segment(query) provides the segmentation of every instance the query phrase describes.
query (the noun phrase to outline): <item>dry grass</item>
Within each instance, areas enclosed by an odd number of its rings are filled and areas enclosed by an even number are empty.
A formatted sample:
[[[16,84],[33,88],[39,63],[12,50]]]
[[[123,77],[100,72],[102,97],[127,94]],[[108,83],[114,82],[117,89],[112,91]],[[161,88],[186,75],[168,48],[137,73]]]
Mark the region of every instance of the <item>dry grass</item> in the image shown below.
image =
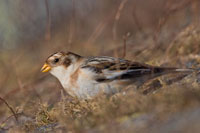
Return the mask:
[[[142,132],[152,131],[158,132],[168,130],[174,131],[178,130],[185,131],[185,125],[179,125],[180,121],[184,121],[179,114],[186,115],[190,121],[198,121],[200,120],[198,116],[194,116],[196,111],[199,111],[200,101],[199,74],[197,72],[187,75],[167,75],[153,80],[145,84],[137,90],[133,86],[126,89],[120,93],[110,97],[106,96],[99,96],[92,100],[86,100],[82,101],[70,97],[65,94],[59,88],[63,88],[59,85],[56,85],[57,82],[50,76],[35,75],[33,79],[37,79],[39,80],[30,81],[26,86],[18,80],[18,87],[15,92],[7,92],[5,99],[9,100],[9,105],[12,105],[18,119],[16,122],[13,115],[5,105],[1,103],[0,113],[2,117],[0,125],[1,131],[36,132],[42,132],[46,131],[57,132],[64,132],[68,131],[75,132],[99,132],[103,131],[110,132],[129,132],[133,131]],[[191,67],[198,68],[199,66],[200,57],[194,52],[200,50],[192,41],[198,42],[200,39],[199,31],[197,27],[189,26],[177,36],[168,49],[174,49],[166,51],[167,59],[164,55],[154,59],[158,61],[163,58],[166,59],[165,63],[174,64],[184,67]],[[173,126],[168,123],[174,119],[176,119]],[[189,47],[194,50],[184,50],[185,47]],[[146,54],[152,54],[153,50],[149,50]],[[194,125],[192,125],[188,122],[192,131]],[[24,81],[25,79],[21,80],[20,76],[16,79]],[[158,125],[162,127],[161,129],[157,129]],[[199,127],[193,130],[198,131]],[[171,48],[175,46],[180,48]],[[146,53],[140,53],[143,55]],[[11,99],[10,96],[14,96]],[[159,49],[157,52],[160,53]]]
[[[49,7],[46,35],[46,40],[38,41],[36,46],[31,44],[35,42],[30,42],[31,47],[23,45],[23,48],[20,47],[15,50],[2,50],[0,54],[0,74],[2,75],[0,79],[0,132],[99,132],[177,132],[199,132],[200,115],[200,76],[199,71],[200,65],[200,57],[199,53],[200,49],[200,27],[192,20],[190,24],[182,25],[172,32],[174,27],[182,22],[183,17],[177,17],[190,7],[196,18],[197,7],[195,9],[195,0],[184,0],[183,3],[169,1],[165,3],[165,9],[160,17],[155,17],[156,25],[151,24],[149,19],[148,26],[144,24],[145,16],[141,19],[137,13],[139,9],[135,6],[133,11],[130,7],[130,1],[123,0],[118,2],[118,5],[112,5],[113,9],[109,13],[105,13],[102,20],[98,22],[88,38],[82,39],[81,34],[76,31],[79,27],[75,27],[77,23],[73,22],[78,17],[75,11],[70,22],[74,27],[70,29],[69,38],[67,38],[62,29],[56,31],[48,29],[51,25],[51,15],[52,11]],[[171,74],[157,78],[146,83],[139,88],[132,86],[126,88],[120,93],[110,96],[101,95],[91,100],[79,100],[71,97],[66,94],[57,80],[48,74],[43,74],[39,72],[44,60],[48,55],[57,50],[67,50],[74,51],[83,55],[106,55],[125,58],[155,65],[172,66],[183,68],[194,68],[198,71],[187,75],[178,74],[178,75]],[[131,11],[135,12],[130,14],[133,18],[135,29],[139,29],[133,35],[125,30],[127,25],[119,26],[125,22],[130,15],[126,19],[124,14]],[[73,2],[73,10],[76,10],[76,1]],[[115,25],[110,28],[107,27],[112,24],[111,23]],[[153,33],[147,27],[153,28]],[[47,8],[49,1],[45,1]],[[88,31],[84,31],[88,36]],[[38,45],[44,43],[46,45]],[[132,1],[135,4],[138,2]]]

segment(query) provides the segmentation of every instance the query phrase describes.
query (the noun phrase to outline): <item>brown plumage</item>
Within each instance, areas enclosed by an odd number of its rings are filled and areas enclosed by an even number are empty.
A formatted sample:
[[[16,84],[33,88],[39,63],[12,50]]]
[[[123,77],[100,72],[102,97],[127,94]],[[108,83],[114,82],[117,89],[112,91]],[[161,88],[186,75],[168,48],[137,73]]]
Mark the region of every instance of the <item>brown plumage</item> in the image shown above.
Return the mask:
[[[186,72],[192,72],[192,69],[188,69],[168,68],[148,65],[123,59],[105,56],[89,57],[85,57],[75,54],[71,52],[66,53],[62,52],[58,52],[50,56],[47,60],[42,70],[44,72],[50,71],[50,73],[57,77],[65,89],[73,96],[81,98],[90,98],[95,96],[101,92],[108,93],[114,93],[122,89],[128,85],[133,84],[141,84],[145,82],[150,79],[169,73]]]

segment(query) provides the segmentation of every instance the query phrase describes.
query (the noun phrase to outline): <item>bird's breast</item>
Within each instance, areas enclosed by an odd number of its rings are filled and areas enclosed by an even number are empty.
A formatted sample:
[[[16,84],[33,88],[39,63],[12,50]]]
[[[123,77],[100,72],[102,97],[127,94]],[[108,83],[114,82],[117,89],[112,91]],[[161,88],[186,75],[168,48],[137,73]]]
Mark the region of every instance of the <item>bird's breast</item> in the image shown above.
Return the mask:
[[[81,99],[88,99],[103,93],[104,94],[112,94],[117,92],[121,89],[121,85],[116,82],[116,81],[108,83],[100,83],[96,81],[94,77],[95,77],[94,73],[91,71],[86,71],[79,69],[78,69],[67,78],[65,80],[62,84],[64,88],[71,96],[80,98]]]

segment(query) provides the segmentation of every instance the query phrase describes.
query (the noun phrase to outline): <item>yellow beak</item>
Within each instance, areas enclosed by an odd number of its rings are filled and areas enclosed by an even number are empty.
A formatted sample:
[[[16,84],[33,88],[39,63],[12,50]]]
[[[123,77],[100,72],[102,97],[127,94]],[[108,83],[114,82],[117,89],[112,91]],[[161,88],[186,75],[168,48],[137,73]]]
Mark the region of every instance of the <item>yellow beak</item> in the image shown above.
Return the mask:
[[[45,63],[41,69],[42,72],[47,72],[51,70],[51,67],[47,64]]]

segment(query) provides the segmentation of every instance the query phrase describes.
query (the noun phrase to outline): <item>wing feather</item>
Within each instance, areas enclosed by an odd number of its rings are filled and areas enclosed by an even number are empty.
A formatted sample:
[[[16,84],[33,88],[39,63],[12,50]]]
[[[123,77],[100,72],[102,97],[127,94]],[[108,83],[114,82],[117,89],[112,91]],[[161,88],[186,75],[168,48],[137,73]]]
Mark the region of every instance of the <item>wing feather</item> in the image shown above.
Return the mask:
[[[143,64],[136,62],[132,62],[128,60],[120,59],[118,58],[108,57],[102,56],[104,57],[94,57],[88,58],[86,62],[82,67],[84,69],[88,69],[96,73],[95,77],[96,79],[96,81],[100,82],[111,81],[117,79],[124,79],[122,80],[129,79],[133,79],[133,78],[142,76],[148,74],[152,74],[156,69],[151,66],[144,64]]]
[[[94,72],[94,78],[95,78],[97,82],[109,82],[115,80],[120,80],[134,82],[144,82],[150,79],[160,76],[164,74],[170,73],[185,72],[190,72],[193,70],[191,69],[181,69],[173,68],[161,67],[153,66],[136,62],[133,62],[128,60],[117,58],[116,58],[104,56],[100,57],[89,57],[81,67],[84,69],[87,69]]]

